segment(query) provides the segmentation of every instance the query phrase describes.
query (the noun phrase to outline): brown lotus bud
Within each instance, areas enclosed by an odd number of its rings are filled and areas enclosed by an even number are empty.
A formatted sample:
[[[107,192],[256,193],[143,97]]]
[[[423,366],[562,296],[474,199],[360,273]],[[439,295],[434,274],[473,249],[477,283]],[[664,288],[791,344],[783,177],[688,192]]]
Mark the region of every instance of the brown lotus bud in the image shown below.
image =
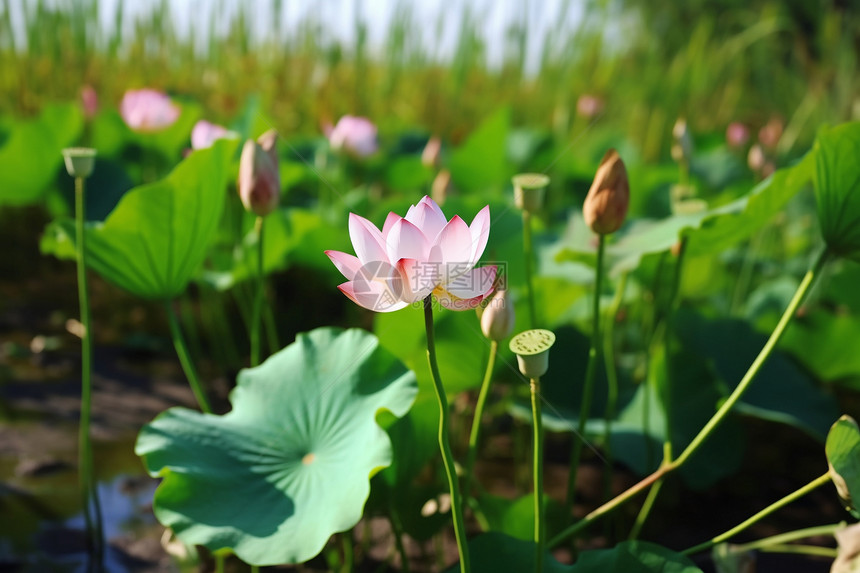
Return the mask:
[[[508,296],[507,290],[499,290],[491,299],[481,315],[481,330],[486,337],[491,340],[500,341],[510,336],[513,330],[515,322],[515,316],[514,307]]]
[[[280,178],[277,151],[275,146],[278,135],[276,131],[272,129],[261,135],[256,142],[251,140],[245,141],[240,160],[238,185],[238,191],[244,207],[249,211],[259,216],[265,216],[271,212],[277,207],[280,197]]]
[[[583,213],[586,224],[597,234],[607,234],[617,231],[623,223],[627,213],[629,202],[629,183],[625,167],[616,150],[610,149],[603,157],[583,206]]]

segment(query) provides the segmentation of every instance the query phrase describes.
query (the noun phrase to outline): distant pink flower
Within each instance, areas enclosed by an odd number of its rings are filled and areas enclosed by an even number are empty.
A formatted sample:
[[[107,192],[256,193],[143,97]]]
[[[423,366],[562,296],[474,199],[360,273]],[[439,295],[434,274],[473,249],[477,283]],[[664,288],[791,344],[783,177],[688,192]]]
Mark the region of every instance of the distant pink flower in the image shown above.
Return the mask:
[[[84,85],[81,89],[80,93],[82,109],[86,118],[90,119],[94,117],[98,109],[98,96],[96,90],[90,85]]]
[[[178,118],[180,114],[180,108],[170,100],[166,94],[152,89],[126,90],[120,105],[120,114],[127,125],[135,131],[150,132],[162,130],[172,125]]]
[[[236,137],[236,133],[228,130],[224,127],[204,120],[199,120],[194,126],[190,135],[192,149],[198,150],[211,147],[217,139]]]
[[[361,117],[344,115],[327,135],[331,146],[334,150],[347,152],[358,157],[367,157],[376,152],[378,148],[376,126],[368,119]]]
[[[746,125],[740,122],[732,122],[727,126],[726,133],[726,141],[729,147],[735,148],[739,148],[745,145],[748,141],[750,137],[750,130]]]
[[[578,98],[576,108],[577,106],[577,113],[581,116],[587,118],[592,118],[598,115],[603,110],[604,102],[599,97],[589,94],[583,94]]]
[[[781,119],[777,117],[773,117],[759,131],[759,142],[767,149],[772,149],[776,147],[783,134],[783,123]]]
[[[426,195],[418,204],[410,207],[404,218],[390,212],[381,231],[369,221],[355,214],[349,214],[349,229],[351,240],[357,256],[330,250],[324,252],[348,281],[338,287],[344,294],[360,306],[379,312],[395,311],[422,300],[432,293],[442,306],[454,310],[472,309],[493,292],[497,271],[496,266],[474,267],[487,245],[490,224],[489,207],[484,207],[469,226],[458,215],[448,221],[439,206]]]

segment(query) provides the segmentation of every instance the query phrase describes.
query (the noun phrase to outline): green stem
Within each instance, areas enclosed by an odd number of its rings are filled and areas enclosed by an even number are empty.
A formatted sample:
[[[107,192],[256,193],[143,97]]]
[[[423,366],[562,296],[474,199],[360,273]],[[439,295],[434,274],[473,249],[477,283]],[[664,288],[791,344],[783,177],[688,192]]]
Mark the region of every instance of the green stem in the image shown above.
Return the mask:
[[[530,328],[536,328],[536,309],[534,296],[533,275],[533,268],[534,256],[532,240],[531,216],[529,212],[524,210],[522,214],[523,226],[523,244],[525,260],[524,268],[526,280]]]
[[[763,518],[794,501],[804,496],[815,489],[831,481],[831,474],[827,472],[794,492],[786,496],[762,510],[735,527],[707,541],[683,551],[682,554],[688,555],[700,552],[708,549],[728,539],[751,526]]]
[[[255,565],[250,565],[250,573],[259,573],[259,566]]]
[[[389,514],[389,518],[394,536],[396,549],[401,558],[401,573],[409,573],[410,569],[409,564],[409,559],[402,539],[403,533],[403,529],[399,512],[394,504],[392,505]]]
[[[215,567],[216,573],[224,573],[225,569],[225,565],[226,559],[225,555],[221,553],[214,553]]]
[[[829,253],[825,248],[818,256],[813,265],[803,278],[795,294],[768,340],[738,385],[717,412],[681,454],[672,464],[676,467],[682,465],[711,434],[742,396],[753,380],[781,338],[786,328],[792,319],[829,257]]]
[[[767,553],[799,554],[813,556],[824,557],[834,559],[838,556],[839,550],[835,548],[824,547],[812,545],[775,545],[766,547],[760,549],[760,551]]]
[[[576,478],[585,439],[586,424],[590,413],[594,388],[594,383],[600,351],[600,297],[602,285],[603,265],[605,250],[605,236],[601,234],[598,238],[598,245],[592,315],[592,333],[584,384],[577,435],[573,436],[566,502],[565,507],[567,516],[574,507],[576,488]]]
[[[92,570],[99,571],[103,570],[104,544],[104,535],[101,514],[101,507],[94,475],[94,463],[90,435],[92,388],[92,353],[91,320],[86,269],[85,220],[85,191],[83,178],[76,176],[75,181],[77,264],[77,274],[80,316],[83,331],[81,335],[82,346],[81,351],[81,398],[79,432],[79,469],[80,485],[87,538]]]
[[[632,541],[638,537],[662,487],[664,480],[665,479],[659,478],[650,489],[648,494],[630,532],[628,539]]]
[[[818,256],[810,269],[803,278],[797,290],[772,334],[743,378],[729,397],[678,458],[668,464],[663,465],[654,472],[618,496],[594,510],[578,522],[570,526],[554,537],[548,545],[552,547],[589,526],[596,519],[608,513],[643,491],[668,474],[680,468],[717,427],[734,405],[742,396],[776,345],[829,258],[829,252],[825,249]]]
[[[833,535],[839,530],[845,527],[845,522],[821,526],[817,526],[780,534],[744,544],[738,545],[735,549],[740,552],[756,550],[773,545],[780,545],[797,540],[811,537]]]
[[[190,384],[193,393],[202,411],[206,413],[211,413],[212,411],[202,387],[197,373],[188,351],[178,319],[170,301],[168,300],[165,305],[175,348],[182,367]]]
[[[492,379],[493,370],[498,349],[498,342],[492,339],[490,347],[490,352],[485,373],[480,390],[473,417],[469,440],[466,469],[464,478],[463,491],[464,500],[468,500],[471,494],[471,485],[476,457],[483,413]]]
[[[543,434],[541,410],[540,382],[538,378],[532,378],[530,382],[531,402],[534,427],[533,468],[534,478],[534,538],[536,546],[535,561],[535,572],[539,573],[543,572],[543,557],[545,541],[543,501]]]
[[[263,217],[257,216],[255,223],[255,231],[257,235],[256,274],[256,289],[252,312],[250,330],[250,344],[251,348],[250,367],[256,367],[260,362],[261,351],[260,347],[261,341],[261,316],[264,294],[264,278],[263,259],[264,255],[263,244]]]
[[[341,570],[342,573],[351,573],[354,569],[354,552],[352,530],[341,533],[343,553],[343,560]]]
[[[432,314],[432,295],[428,295],[424,300],[425,327],[427,340],[427,355],[436,394],[440,409],[438,440],[448,481],[456,539],[460,560],[460,573],[468,573],[470,569],[469,554],[466,539],[465,523],[463,516],[463,506],[453,457],[450,446],[448,432],[448,404],[446,395],[439,372],[436,355],[433,319]]]

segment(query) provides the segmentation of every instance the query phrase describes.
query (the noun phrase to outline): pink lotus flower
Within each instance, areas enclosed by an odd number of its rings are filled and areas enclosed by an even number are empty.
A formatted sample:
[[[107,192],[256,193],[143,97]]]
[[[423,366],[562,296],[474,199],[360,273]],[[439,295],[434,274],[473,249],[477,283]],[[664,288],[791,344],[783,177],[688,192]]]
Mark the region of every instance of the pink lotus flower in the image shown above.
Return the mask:
[[[729,147],[735,148],[739,148],[745,145],[748,141],[750,137],[750,132],[748,127],[743,123],[735,121],[728,125],[726,131],[726,140]]]
[[[422,300],[432,293],[442,306],[454,310],[472,309],[493,292],[497,271],[496,266],[474,267],[487,245],[490,222],[488,206],[483,208],[468,226],[458,215],[448,221],[439,206],[426,195],[418,204],[410,207],[405,218],[390,212],[381,231],[368,220],[354,214],[349,217],[350,237],[357,256],[331,250],[324,252],[348,281],[338,287],[344,294],[360,306],[379,312],[395,311]]]
[[[150,132],[162,130],[172,125],[178,118],[180,114],[180,108],[170,100],[166,94],[152,89],[126,90],[120,105],[120,114],[127,125],[135,131]]]
[[[236,133],[228,130],[224,127],[204,120],[200,120],[195,123],[190,136],[192,149],[197,150],[211,147],[216,140],[227,138],[235,138],[239,136]]]
[[[376,152],[378,148],[376,126],[368,119],[361,117],[345,115],[338,122],[327,134],[332,150],[343,151],[358,157],[367,157]]]

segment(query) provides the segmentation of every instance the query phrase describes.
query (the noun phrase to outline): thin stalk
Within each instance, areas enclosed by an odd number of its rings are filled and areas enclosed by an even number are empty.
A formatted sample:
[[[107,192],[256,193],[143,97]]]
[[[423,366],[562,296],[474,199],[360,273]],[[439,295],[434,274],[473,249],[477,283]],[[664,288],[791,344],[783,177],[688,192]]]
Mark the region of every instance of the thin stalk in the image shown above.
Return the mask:
[[[214,556],[216,573],[225,573],[225,567],[226,557],[221,553],[215,553]]]
[[[354,569],[354,552],[352,530],[341,533],[343,553],[343,560],[341,569],[342,573],[351,573]]]
[[[639,535],[646,519],[650,512],[663,485],[664,479],[660,477],[650,489],[648,494],[629,534],[628,540],[635,540]]]
[[[838,558],[839,550],[835,548],[817,546],[813,545],[775,545],[766,547],[760,549],[760,551],[768,553],[797,554],[830,558],[833,559]]]
[[[531,216],[528,211],[523,210],[522,216],[523,224],[523,243],[525,262],[524,268],[526,280],[529,317],[529,322],[530,328],[536,328],[536,309],[534,296],[533,275],[533,267],[534,257],[532,237]]]
[[[548,546],[552,547],[589,526],[596,519],[608,513],[643,491],[668,474],[680,468],[716,428],[747,389],[754,378],[779,341],[798,308],[805,298],[829,258],[829,253],[825,248],[818,256],[810,269],[803,278],[795,294],[768,340],[741,381],[720,408],[678,458],[668,464],[663,465],[654,472],[627,490],[588,514],[581,520],[562,531],[551,540]]]
[[[189,354],[188,349],[178,319],[169,299],[165,304],[175,348],[182,367],[190,384],[193,393],[202,411],[206,413],[211,413],[212,411],[201,384],[197,373]]]
[[[831,474],[827,472],[799,489],[767,507],[733,528],[707,541],[683,551],[682,554],[688,555],[700,552],[708,549],[728,539],[749,527],[775,511],[804,496],[808,493],[825,484],[831,481]]]
[[[80,315],[83,331],[81,337],[82,344],[81,353],[81,400],[79,430],[79,470],[80,484],[91,570],[102,571],[104,560],[104,535],[101,514],[101,508],[94,475],[94,465],[90,433],[92,390],[92,353],[91,320],[86,269],[85,222],[85,198],[84,181],[82,177],[75,177],[76,219],[77,273]]]
[[[263,217],[257,216],[255,223],[255,231],[257,235],[256,272],[255,280],[256,284],[256,291],[254,297],[250,328],[250,343],[251,349],[250,366],[255,367],[260,363],[261,349],[261,316],[264,294],[264,289],[265,279],[263,267],[263,259],[264,255],[263,244]]]
[[[389,518],[394,536],[396,549],[401,558],[401,572],[406,573],[410,572],[408,555],[405,548],[402,537],[403,535],[403,529],[399,513],[395,505],[392,505],[389,514]]]
[[[592,315],[593,322],[590,348],[584,384],[577,435],[573,436],[567,493],[565,508],[565,516],[574,508],[576,484],[576,478],[585,438],[586,423],[590,413],[594,387],[594,383],[600,351],[600,296],[602,284],[603,262],[605,251],[605,236],[601,234],[598,238],[598,245]]]
[[[448,481],[456,539],[460,560],[460,573],[468,573],[470,569],[469,553],[467,543],[462,501],[453,457],[450,446],[448,432],[448,425],[449,409],[446,395],[439,372],[436,355],[433,319],[432,314],[432,295],[428,295],[424,300],[425,327],[427,340],[427,355],[436,394],[440,409],[438,440]]]
[[[259,573],[259,566],[255,565],[250,565],[250,573]]]
[[[844,521],[843,523],[832,524],[823,526],[817,526],[785,533],[765,538],[737,546],[736,550],[740,552],[756,550],[773,545],[780,545],[797,540],[818,536],[834,535],[839,530],[845,527]]]
[[[681,454],[673,463],[673,467],[678,467],[684,463],[709,436],[722,421],[744,393],[776,346],[814,282],[818,277],[824,265],[829,258],[829,253],[825,248],[818,256],[813,265],[803,278],[795,294],[765,345],[733,392],[711,419]]]
[[[539,378],[532,378],[530,382],[531,402],[534,427],[533,468],[534,478],[534,538],[536,547],[535,560],[535,572],[539,573],[543,572],[543,557],[545,541],[544,515],[543,504],[543,433],[541,411],[540,383]]]
[[[471,494],[471,485],[477,453],[482,418],[484,409],[489,392],[495,362],[498,349],[498,342],[492,339],[490,347],[490,352],[485,373],[480,390],[473,417],[469,441],[466,468],[464,479],[463,490],[464,500],[468,500]]]

